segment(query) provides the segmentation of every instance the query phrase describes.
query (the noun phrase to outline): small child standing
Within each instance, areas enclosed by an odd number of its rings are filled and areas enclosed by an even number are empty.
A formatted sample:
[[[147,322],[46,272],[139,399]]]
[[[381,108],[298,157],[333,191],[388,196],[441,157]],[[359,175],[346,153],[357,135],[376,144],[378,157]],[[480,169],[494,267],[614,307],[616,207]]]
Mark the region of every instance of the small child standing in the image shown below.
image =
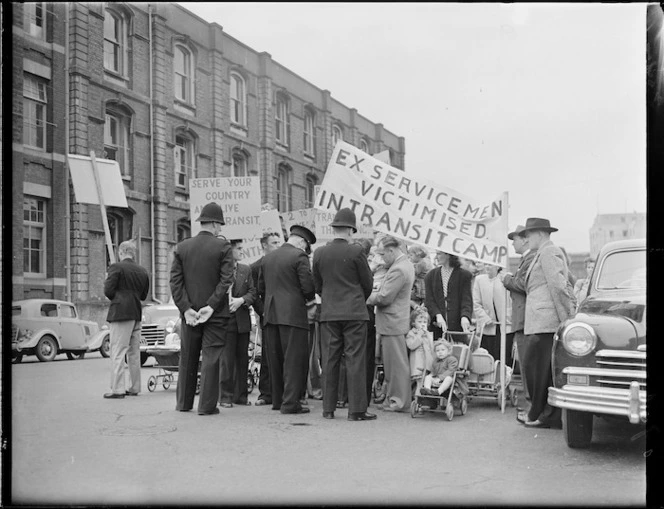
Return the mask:
[[[406,336],[406,343],[409,350],[409,358],[411,381],[413,388],[415,392],[418,383],[421,378],[423,373],[430,368],[433,360],[433,342],[432,335],[428,330],[430,318],[425,306],[417,306],[412,311],[410,317],[410,322],[411,328]]]
[[[420,392],[423,395],[434,395],[439,396],[445,393],[452,386],[454,374],[458,366],[458,360],[452,354],[452,346],[447,340],[439,340],[434,343],[434,350],[436,358],[433,362],[431,368],[431,372],[425,376],[423,386]]]

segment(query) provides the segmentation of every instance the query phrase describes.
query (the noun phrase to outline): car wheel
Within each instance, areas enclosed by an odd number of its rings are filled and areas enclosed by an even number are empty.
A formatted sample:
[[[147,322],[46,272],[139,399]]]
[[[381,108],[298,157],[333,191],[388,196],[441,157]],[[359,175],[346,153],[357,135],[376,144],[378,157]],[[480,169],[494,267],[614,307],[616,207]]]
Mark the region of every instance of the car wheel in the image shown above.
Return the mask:
[[[110,335],[107,335],[102,342],[101,346],[99,350],[101,355],[106,358],[110,357]]]
[[[589,446],[592,440],[593,424],[593,413],[575,411],[567,409],[562,409],[562,419],[563,433],[568,447],[573,448],[584,448]]]
[[[66,355],[69,360],[76,360],[83,359],[85,356],[85,352],[67,352]]]
[[[12,363],[17,363],[15,364],[21,363],[23,356],[22,352],[17,354],[13,354],[12,359]]]
[[[41,362],[48,362],[54,360],[54,359],[58,352],[58,346],[56,340],[51,336],[45,336],[41,338],[36,347],[36,355]]]
[[[146,362],[150,355],[144,352],[140,352],[140,365],[143,366]]]

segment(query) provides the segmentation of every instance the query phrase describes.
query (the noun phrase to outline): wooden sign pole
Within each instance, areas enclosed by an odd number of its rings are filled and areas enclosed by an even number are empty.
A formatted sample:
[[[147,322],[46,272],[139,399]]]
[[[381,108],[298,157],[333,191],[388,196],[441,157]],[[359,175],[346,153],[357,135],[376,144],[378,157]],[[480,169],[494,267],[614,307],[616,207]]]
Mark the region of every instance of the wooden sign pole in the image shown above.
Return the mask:
[[[97,167],[95,154],[94,151],[90,151],[91,162],[98,195],[99,203],[101,211],[103,225],[105,234],[105,238],[110,262],[111,264],[116,262],[108,221],[106,210],[104,203],[100,180]]]

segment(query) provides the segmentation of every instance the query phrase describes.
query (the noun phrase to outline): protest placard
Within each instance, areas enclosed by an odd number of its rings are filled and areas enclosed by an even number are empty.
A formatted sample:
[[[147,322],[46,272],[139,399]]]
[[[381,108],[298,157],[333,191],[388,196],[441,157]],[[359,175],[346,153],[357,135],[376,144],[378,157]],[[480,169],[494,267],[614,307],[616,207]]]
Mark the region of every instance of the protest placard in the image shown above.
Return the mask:
[[[457,191],[427,180],[411,176],[363,152],[350,144],[340,141],[334,149],[315,204],[316,208],[335,212],[341,208],[348,207],[354,211],[359,222],[370,224],[374,230],[393,235],[408,242],[420,244],[432,250],[439,250],[473,260],[505,267],[507,263],[507,192],[502,193],[489,203],[481,204]]]
[[[260,218],[261,204],[259,177],[219,177],[215,178],[198,178],[189,180],[191,223],[191,232],[194,237],[200,230],[200,223],[196,221],[203,206],[211,202],[217,202],[222,208],[225,222],[221,234],[228,239],[244,239],[262,235],[262,230]]]
[[[274,209],[263,209],[260,214],[260,219],[262,231],[260,236],[255,236],[251,238],[244,238],[242,250],[244,255],[240,263],[250,264],[259,259],[264,254],[260,243],[261,237],[269,233],[277,233],[283,241],[281,222],[278,210]]]
[[[312,209],[315,210],[314,230],[312,230],[315,234],[317,238],[317,243],[316,247],[323,245],[334,238],[334,233],[330,225],[333,221],[336,214],[337,210],[330,210]],[[355,238],[367,238],[373,241],[374,235],[374,228],[369,224],[360,222],[357,217],[357,226],[358,230],[354,235]],[[321,187],[320,185],[315,185],[315,196],[318,197]]]
[[[297,224],[303,226],[316,233],[316,208],[307,208],[305,209],[300,209],[293,211],[289,211],[282,214],[284,226],[287,232],[290,232],[290,227]]]

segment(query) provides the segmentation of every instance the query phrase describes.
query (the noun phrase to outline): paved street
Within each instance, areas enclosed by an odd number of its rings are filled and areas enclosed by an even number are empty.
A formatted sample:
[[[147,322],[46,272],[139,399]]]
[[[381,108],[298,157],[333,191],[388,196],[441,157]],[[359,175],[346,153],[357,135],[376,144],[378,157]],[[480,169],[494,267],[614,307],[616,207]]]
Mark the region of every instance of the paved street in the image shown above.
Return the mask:
[[[353,504],[588,505],[645,505],[645,446],[644,428],[596,420],[594,441],[588,450],[569,450],[559,430],[528,430],[516,423],[512,407],[502,414],[494,401],[472,400],[465,416],[456,415],[450,423],[442,413],[430,413],[412,420],[411,415],[380,412],[377,422],[347,422],[345,410],[337,410],[334,422],[322,419],[321,401],[310,401],[311,415],[282,415],[266,407],[223,408],[220,415],[206,416],[175,411],[174,387],[147,392],[147,380],[158,368],[145,366],[142,371],[143,392],[136,398],[104,400],[101,395],[108,390],[110,361],[94,353],[82,360],[69,361],[62,354],[52,363],[39,363],[33,356],[12,367],[12,502],[22,504],[283,504],[288,503]],[[249,397],[254,402],[257,389]]]

